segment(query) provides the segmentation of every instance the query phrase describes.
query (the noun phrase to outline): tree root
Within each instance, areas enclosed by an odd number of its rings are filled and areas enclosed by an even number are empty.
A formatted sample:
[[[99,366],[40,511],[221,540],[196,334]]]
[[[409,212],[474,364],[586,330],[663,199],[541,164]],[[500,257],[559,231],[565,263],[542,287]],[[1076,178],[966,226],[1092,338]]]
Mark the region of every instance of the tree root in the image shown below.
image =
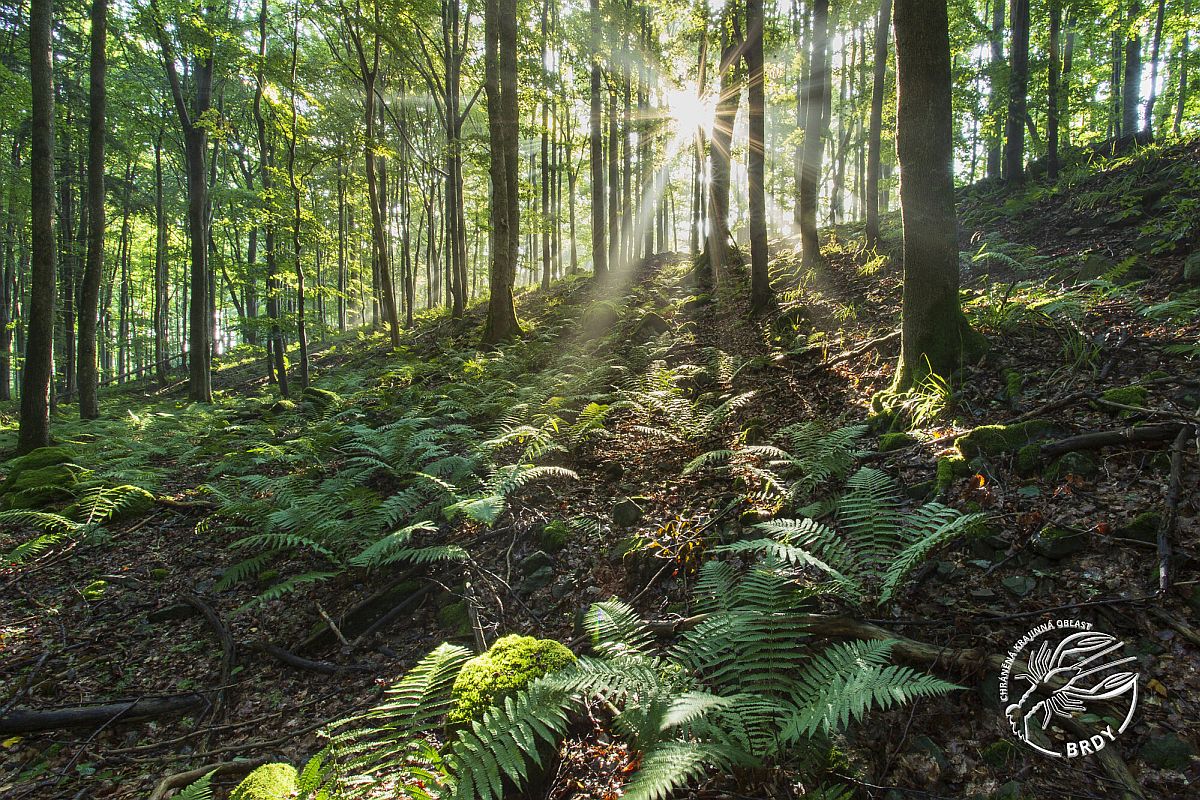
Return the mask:
[[[45,710],[16,709],[0,718],[0,733],[21,734],[75,727],[107,724],[111,722],[134,722],[181,713],[208,702],[205,695],[197,693],[138,699]]]
[[[226,761],[170,775],[160,781],[154,790],[149,796],[149,800],[163,800],[171,790],[183,788],[211,773],[219,775],[243,774],[269,763],[273,763],[274,759],[268,758],[258,758],[249,760]]]

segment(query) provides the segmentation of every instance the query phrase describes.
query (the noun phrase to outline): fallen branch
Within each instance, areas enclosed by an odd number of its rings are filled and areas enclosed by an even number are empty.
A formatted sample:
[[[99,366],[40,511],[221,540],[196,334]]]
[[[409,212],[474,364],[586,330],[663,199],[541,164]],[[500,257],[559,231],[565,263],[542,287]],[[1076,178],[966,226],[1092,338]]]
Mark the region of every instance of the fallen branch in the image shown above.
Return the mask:
[[[1165,511],[1157,532],[1158,572],[1158,584],[1160,594],[1165,594],[1170,587],[1170,573],[1171,541],[1178,519],[1178,505],[1182,480],[1183,454],[1186,443],[1197,434],[1193,425],[1183,425],[1177,434],[1171,447],[1170,474],[1165,503]]]
[[[354,639],[353,645],[357,646],[378,631],[384,628],[396,619],[418,600],[422,599],[434,589],[434,584],[428,583],[415,591],[372,624]]]
[[[272,758],[258,758],[249,760],[239,760],[222,762],[174,774],[162,779],[151,794],[148,800],[163,800],[171,790],[184,788],[211,773],[218,775],[241,774],[247,773],[259,767],[272,762]]]
[[[223,652],[219,679],[216,685],[221,686],[212,705],[212,720],[219,723],[226,704],[226,690],[236,659],[236,643],[228,627],[213,608],[196,595],[185,594],[181,597],[185,603],[200,612],[217,637]]]
[[[370,671],[370,668],[364,665],[349,665],[345,666],[323,661],[319,661],[305,658],[264,640],[257,642],[257,647],[267,654],[287,665],[299,669],[312,671],[324,674],[339,674],[345,672],[363,672]]]
[[[155,496],[155,503],[165,507],[181,511],[211,511],[216,510],[218,506],[215,502],[203,500],[180,500],[166,496]]]
[[[1067,453],[1083,450],[1094,450],[1106,447],[1137,443],[1159,442],[1171,439],[1179,434],[1183,424],[1175,422],[1142,425],[1114,430],[1090,432],[1047,443],[1041,444],[1038,451],[1039,459],[1052,460]]]
[[[805,374],[814,374],[838,364],[851,360],[868,352],[873,349],[877,349],[901,338],[901,331],[897,330],[880,337],[868,341],[861,346],[850,351],[845,352],[825,361],[810,370]]]
[[[177,714],[207,702],[205,695],[193,693],[151,698],[147,698],[46,710],[16,709],[0,717],[0,733],[20,734],[59,729],[103,724],[118,716],[121,722],[134,722]]]

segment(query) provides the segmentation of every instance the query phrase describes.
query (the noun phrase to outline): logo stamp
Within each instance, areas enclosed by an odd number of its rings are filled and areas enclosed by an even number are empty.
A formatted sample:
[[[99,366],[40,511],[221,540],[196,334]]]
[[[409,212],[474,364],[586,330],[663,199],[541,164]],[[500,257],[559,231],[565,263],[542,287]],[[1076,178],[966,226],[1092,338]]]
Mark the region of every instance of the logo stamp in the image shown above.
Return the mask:
[[[1093,624],[1079,620],[1061,619],[1046,622],[1033,628],[1017,640],[1009,650],[1003,663],[999,681],[999,695],[1013,733],[1026,744],[1048,756],[1072,758],[1094,754],[1113,742],[1130,724],[1137,706],[1139,674],[1130,665],[1137,657],[1120,655],[1124,643],[1109,634],[1093,630]],[[1057,718],[1074,719],[1077,724],[1067,731],[1057,724]]]

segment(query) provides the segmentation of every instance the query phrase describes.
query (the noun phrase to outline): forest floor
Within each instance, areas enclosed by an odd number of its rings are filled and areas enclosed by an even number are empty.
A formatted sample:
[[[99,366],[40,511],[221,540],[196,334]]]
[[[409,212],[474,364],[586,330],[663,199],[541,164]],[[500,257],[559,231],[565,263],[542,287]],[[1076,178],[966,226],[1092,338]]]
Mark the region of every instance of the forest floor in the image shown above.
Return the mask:
[[[381,691],[439,641],[518,632],[572,642],[581,608],[616,595],[656,620],[686,615],[697,562],[714,543],[737,538],[754,522],[780,511],[744,476],[684,468],[704,452],[765,440],[797,421],[816,420],[832,429],[868,420],[872,395],[890,384],[898,341],[900,278],[896,253],[863,252],[851,228],[827,231],[827,265],[806,274],[792,240],[777,241],[772,266],[782,305],[772,315],[751,319],[739,270],[709,299],[686,285],[687,258],[665,254],[643,262],[627,281],[601,286],[581,277],[517,296],[527,342],[503,377],[579,408],[565,361],[597,358],[610,371],[581,395],[612,400],[603,435],[582,437],[546,461],[578,476],[531,483],[512,494],[492,527],[464,518],[439,523],[436,541],[465,543],[478,625],[464,624],[462,567],[382,568],[307,578],[325,567],[321,556],[297,547],[232,587],[218,581],[247,554],[230,545],[265,529],[224,494],[259,468],[277,480],[323,445],[304,431],[325,409],[275,403],[258,358],[229,356],[215,377],[219,402],[209,410],[186,405],[180,385],[159,391],[135,384],[106,393],[103,424],[91,428],[67,421],[73,407],[61,408],[56,430],[84,465],[131,483],[151,483],[159,502],[0,572],[0,712],[203,692],[205,701],[179,715],[132,723],[127,714],[68,730],[0,735],[0,798],[146,797],[166,775],[240,757],[302,762],[320,747],[319,728],[379,700]],[[879,608],[827,605],[934,647],[1000,654],[1045,618],[1078,618],[1120,638],[1138,659],[1142,690],[1135,720],[1115,748],[1146,797],[1184,797],[1200,782],[1200,581],[1197,574],[1200,471],[1193,442],[1183,456],[1167,593],[1159,595],[1158,535],[1170,478],[1169,439],[1079,451],[1050,466],[1025,463],[1012,451],[981,454],[953,472],[954,436],[983,425],[1044,418],[1050,440],[1148,422],[1194,420],[1200,405],[1195,208],[1200,192],[1200,143],[1103,161],[1058,191],[972,188],[959,204],[967,312],[992,347],[948,386],[930,388],[911,408],[909,439],[867,433],[861,460],[897,476],[907,496],[988,513],[988,531],[939,551],[892,603]],[[877,716],[838,742],[847,759],[836,777],[865,797],[1116,797],[1121,784],[1099,758],[1051,759],[1016,746],[989,671],[925,665],[966,688]],[[472,353],[482,309],[475,306],[464,322],[430,314],[392,354],[381,336],[347,334],[313,352],[313,382],[356,405],[356,424],[380,428],[401,417],[400,402],[416,392],[435,400],[508,358]],[[565,742],[542,797],[616,798],[634,756],[602,731],[580,730]],[[629,400],[656,387],[655,374],[693,401],[746,395],[725,420],[685,419]],[[715,776],[693,790],[696,797],[779,797],[779,776]],[[477,404],[454,417],[493,436],[512,431],[513,408],[493,408],[482,390]],[[393,621],[363,635],[363,620],[395,607]],[[0,530],[0,553],[31,536],[26,530]],[[349,458],[344,447],[323,451],[326,472]],[[261,646],[265,641],[307,660],[289,665]],[[1067,547],[1046,547],[1046,529],[1064,530]],[[569,532],[551,542],[546,530],[569,518]],[[289,575],[302,579],[247,605]],[[386,496],[391,477],[375,476],[370,486]],[[341,620],[345,644],[321,620]],[[0,420],[10,429],[15,408],[2,408]]]

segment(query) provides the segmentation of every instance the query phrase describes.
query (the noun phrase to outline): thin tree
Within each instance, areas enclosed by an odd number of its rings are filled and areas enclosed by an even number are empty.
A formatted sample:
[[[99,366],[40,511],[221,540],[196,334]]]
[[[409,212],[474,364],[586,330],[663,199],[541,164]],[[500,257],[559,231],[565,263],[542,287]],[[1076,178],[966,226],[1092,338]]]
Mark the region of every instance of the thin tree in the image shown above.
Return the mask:
[[[893,390],[904,391],[923,381],[930,373],[945,377],[958,367],[972,333],[960,307],[957,238],[953,178],[953,128],[948,20],[945,0],[896,0],[894,19],[897,60],[897,152],[901,175],[901,211],[904,237],[903,250],[902,345]]]
[[[105,176],[104,172],[106,115],[106,76],[107,0],[93,0],[91,8],[90,74],[87,206],[87,252],[79,299],[77,380],[79,392],[79,410],[81,419],[94,419],[99,417],[96,341],[100,287],[104,264],[105,211]]]
[[[720,277],[728,257],[728,249],[731,236],[728,223],[731,176],[732,141],[740,99],[741,88],[739,64],[744,43],[737,15],[728,7],[721,26],[723,41],[719,77],[719,86],[710,147],[710,170],[708,232],[704,262],[704,279],[716,279]]]
[[[1160,49],[1165,11],[1165,0],[1158,0],[1155,24],[1151,50],[1151,75],[1150,88],[1145,110],[1144,132],[1147,137],[1153,136],[1153,114],[1156,101],[1159,70],[1159,63]]]
[[[829,0],[815,0],[813,7],[813,25],[809,58],[809,81],[807,89],[803,160],[799,187],[800,209],[800,229],[803,265],[807,268],[816,265],[821,256],[817,223],[819,192],[819,181],[822,171],[823,146],[828,118],[824,107],[829,80],[828,36],[829,32]]]
[[[32,247],[30,297],[17,452],[22,454],[50,444],[50,405],[56,284],[56,246],[54,230],[55,181],[54,168],[54,100],[52,44],[53,0],[30,0],[30,77],[32,94],[31,169],[31,217]]]
[[[879,192],[882,120],[888,53],[888,38],[891,26],[892,0],[881,0],[879,15],[875,32],[873,77],[869,124],[865,195],[866,211],[866,237],[868,245],[877,244],[879,237]]]
[[[1141,77],[1142,69],[1140,23],[1141,5],[1139,0],[1135,0],[1130,9],[1128,21],[1129,31],[1124,50],[1125,56],[1123,85],[1121,99],[1121,133],[1125,136],[1132,136],[1137,132],[1138,110],[1140,103]]]
[[[604,276],[608,270],[605,234],[605,164],[603,148],[601,84],[600,42],[601,18],[599,0],[590,0],[590,38],[591,52],[590,81],[589,137],[590,170],[592,195],[591,209],[593,273],[597,276]]]
[[[1049,0],[1048,5],[1049,22],[1048,57],[1047,128],[1047,176],[1052,181],[1057,179],[1059,167],[1059,144],[1060,80],[1060,53],[1059,42],[1061,29],[1062,13],[1059,0]]]
[[[748,114],[749,120],[747,165],[749,189],[749,227],[751,254],[751,307],[757,312],[770,305],[772,292],[769,280],[765,188],[765,111],[764,22],[763,0],[747,0],[747,44],[744,56],[748,75]]]

